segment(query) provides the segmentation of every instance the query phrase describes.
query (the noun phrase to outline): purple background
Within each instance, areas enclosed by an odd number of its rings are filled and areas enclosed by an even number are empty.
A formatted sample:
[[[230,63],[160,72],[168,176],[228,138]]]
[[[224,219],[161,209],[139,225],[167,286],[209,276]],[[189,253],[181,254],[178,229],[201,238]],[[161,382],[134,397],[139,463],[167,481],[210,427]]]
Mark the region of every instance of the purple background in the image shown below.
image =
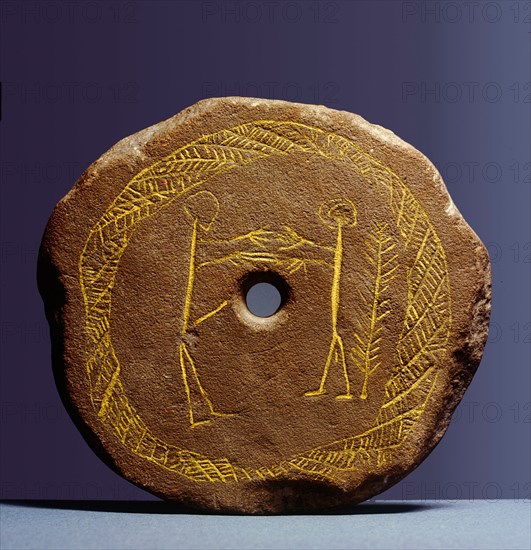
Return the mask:
[[[42,233],[52,209],[86,167],[120,139],[172,115],[206,96],[245,95],[322,104],[356,113],[391,130],[426,154],[439,167],[457,207],[488,247],[493,263],[493,313],[489,341],[480,367],[443,441],[412,475],[385,493],[385,497],[427,499],[529,498],[530,494],[530,229],[530,15],[528,2],[308,1],[145,1],[15,2],[7,0],[0,4],[2,54],[1,256],[2,280],[0,428],[2,436],[0,498],[121,499],[153,498],[117,476],[94,455],[79,434],[60,403],[52,376],[48,330],[36,284],[36,256]]]

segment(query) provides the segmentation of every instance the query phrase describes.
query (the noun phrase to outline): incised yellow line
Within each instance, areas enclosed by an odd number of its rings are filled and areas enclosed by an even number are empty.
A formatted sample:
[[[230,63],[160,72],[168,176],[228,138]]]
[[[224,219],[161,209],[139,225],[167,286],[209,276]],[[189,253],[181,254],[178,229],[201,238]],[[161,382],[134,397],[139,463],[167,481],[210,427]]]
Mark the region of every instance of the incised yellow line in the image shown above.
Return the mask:
[[[182,373],[182,376],[186,392],[189,410],[189,414],[190,424],[194,427],[194,421],[193,410],[191,404],[191,398],[190,389],[187,378],[186,367],[184,359],[184,356],[186,352],[186,346],[184,342],[181,342],[179,349],[180,364]]]
[[[114,372],[108,385],[103,395],[100,408],[98,412],[98,416],[104,418],[107,413],[109,402],[111,400],[113,391],[115,385],[119,379],[120,370],[120,366],[118,365]]]
[[[337,241],[334,259],[334,265],[333,280],[331,292],[332,327],[333,334],[337,336],[337,321],[340,299],[340,282],[342,262],[343,253],[342,230],[342,226],[339,224],[337,231]]]
[[[183,315],[183,320],[181,332],[182,335],[186,334],[188,328],[188,324],[190,313],[190,309],[192,301],[193,290],[195,274],[195,260],[196,250],[197,234],[198,218],[194,218],[191,240],[189,259],[189,270],[186,291]]]
[[[428,216],[404,181],[374,156],[368,153],[350,139],[316,127],[290,121],[259,120],[204,135],[143,170],[131,179],[91,229],[79,259],[80,286],[86,313],[87,373],[91,400],[101,419],[126,447],[142,458],[197,482],[237,482],[260,478],[259,471],[274,477],[294,468],[312,478],[336,478],[341,468],[356,469],[354,458],[364,461],[364,468],[380,469],[400,446],[414,427],[432,394],[444,357],[452,323],[450,284],[444,248]],[[346,166],[365,181],[390,207],[398,233],[416,257],[409,269],[407,279],[407,305],[402,334],[397,347],[398,361],[385,387],[385,400],[372,428],[367,432],[301,453],[274,466],[249,471],[236,467],[225,458],[213,458],[164,442],[155,436],[129,401],[120,379],[120,364],[113,351],[110,330],[112,290],[122,255],[129,243],[137,222],[148,218],[174,201],[188,196],[211,178],[272,155],[291,155],[296,153],[312,154]],[[342,219],[345,207],[332,202],[326,204],[322,219]],[[185,363],[185,348],[180,348],[181,366]],[[331,346],[341,353],[340,344],[335,345],[333,333]],[[433,286],[443,289],[434,295]],[[410,409],[411,415],[402,416]]]
[[[334,260],[333,276],[331,290],[331,310],[332,332],[331,343],[318,390],[306,391],[305,396],[317,396],[325,393],[325,386],[332,360],[340,364],[345,381],[345,393],[335,397],[339,399],[352,399],[350,383],[342,338],[338,331],[338,326],[337,322],[340,302],[340,290],[343,249],[343,226],[356,225],[356,211],[353,204],[346,199],[334,199],[330,208],[324,217],[322,213],[327,205],[323,203],[320,208],[320,216],[323,223],[332,227],[337,226],[337,233]],[[341,205],[343,212],[336,211]]]
[[[387,224],[381,225],[375,222],[371,228],[371,232],[365,244],[367,248],[366,256],[372,269],[367,272],[365,278],[368,297],[360,290],[360,296],[365,307],[359,307],[358,322],[358,330],[354,333],[355,343],[351,351],[351,356],[354,362],[364,374],[364,379],[360,397],[365,400],[368,396],[368,384],[369,376],[382,364],[379,360],[382,325],[382,320],[391,312],[389,299],[384,299],[386,293],[398,267],[396,261],[398,254],[387,257],[396,248],[396,243],[389,244],[391,238],[386,234]]]
[[[228,305],[228,301],[226,300],[223,302],[216,308],[210,312],[202,316],[195,321],[194,325],[197,326],[220,311],[227,305]]]

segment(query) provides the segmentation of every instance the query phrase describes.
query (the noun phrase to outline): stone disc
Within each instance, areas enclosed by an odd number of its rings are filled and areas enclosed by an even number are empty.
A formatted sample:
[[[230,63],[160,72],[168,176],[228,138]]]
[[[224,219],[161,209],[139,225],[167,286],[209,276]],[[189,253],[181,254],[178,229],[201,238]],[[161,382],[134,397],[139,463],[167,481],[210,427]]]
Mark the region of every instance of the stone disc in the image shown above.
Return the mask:
[[[390,132],[351,113],[289,102],[231,97],[201,101],[170,119],[124,139],[90,166],[52,214],[42,241],[38,280],[51,327],[55,374],[66,407],[95,451],[128,480],[164,498],[202,509],[258,513],[311,510],[359,502],[384,490],[415,468],[438,443],[480,360],[486,338],[490,308],[490,266],[485,248],[457,211],[436,169],[422,154]],[[246,295],[261,282],[274,286],[279,296],[279,308],[264,318],[250,311]]]

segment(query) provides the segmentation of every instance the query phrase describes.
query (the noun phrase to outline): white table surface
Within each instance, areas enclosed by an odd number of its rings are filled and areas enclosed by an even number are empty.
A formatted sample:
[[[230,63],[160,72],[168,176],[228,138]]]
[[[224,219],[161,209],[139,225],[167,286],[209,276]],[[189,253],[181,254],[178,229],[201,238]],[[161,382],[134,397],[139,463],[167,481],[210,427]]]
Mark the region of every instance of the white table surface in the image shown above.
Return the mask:
[[[174,506],[161,502],[125,502],[9,501],[0,505],[0,546],[2,550],[21,549],[135,549],[146,548],[169,549],[390,549],[529,549],[531,545],[531,503],[527,501],[502,500],[497,502],[460,500],[456,501],[381,501],[369,502],[333,513],[308,515],[263,516],[211,515],[183,513]]]

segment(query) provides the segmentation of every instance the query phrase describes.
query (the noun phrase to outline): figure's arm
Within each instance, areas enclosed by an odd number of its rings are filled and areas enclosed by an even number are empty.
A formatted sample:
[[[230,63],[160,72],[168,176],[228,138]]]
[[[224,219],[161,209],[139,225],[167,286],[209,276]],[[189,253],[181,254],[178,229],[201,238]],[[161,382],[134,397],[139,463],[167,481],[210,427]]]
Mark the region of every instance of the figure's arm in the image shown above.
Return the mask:
[[[274,238],[275,232],[267,230],[267,226],[256,230],[253,230],[245,234],[222,240],[210,239],[201,239],[199,242],[206,246],[210,245],[212,246],[221,245],[225,247],[240,246],[241,241],[248,241],[252,244],[263,248],[267,242]]]
[[[289,273],[293,273],[302,268],[306,271],[308,265],[315,264],[325,266],[334,269],[333,261],[328,261],[325,259],[285,253],[278,254],[263,252],[249,252],[239,251],[229,255],[205,261],[197,265],[198,269],[216,264],[229,263],[236,265],[248,264],[250,268],[259,263],[268,263],[284,267]]]
[[[302,268],[306,269],[308,264],[318,264],[333,267],[334,247],[319,244],[304,238],[288,226],[284,226],[283,231],[270,231],[263,228],[226,240],[201,240],[197,268],[199,269],[213,264],[228,263],[235,265],[246,264],[253,265],[257,263],[271,263],[285,266],[290,273]],[[250,245],[249,249],[242,248],[242,243],[246,242]]]
[[[333,247],[320,244],[305,238],[299,234],[293,229],[286,225],[282,231],[277,232],[275,238],[279,243],[278,251],[288,251],[296,249],[299,251],[302,250],[309,253],[310,256],[317,255],[322,255],[327,256],[328,253],[334,254],[335,250]]]
[[[200,317],[194,322],[194,326],[197,326],[208,319],[209,318],[213,316],[223,309],[227,304],[228,306],[228,302],[226,299],[225,301],[221,303],[218,307],[211,311]]]
[[[199,242],[198,255],[199,255],[198,268],[211,263],[221,263],[228,262],[237,264],[240,260],[239,256],[242,254],[242,248],[253,248],[264,249],[268,241],[274,236],[274,232],[269,231],[265,228],[261,228],[232,238],[224,240],[201,239]]]

